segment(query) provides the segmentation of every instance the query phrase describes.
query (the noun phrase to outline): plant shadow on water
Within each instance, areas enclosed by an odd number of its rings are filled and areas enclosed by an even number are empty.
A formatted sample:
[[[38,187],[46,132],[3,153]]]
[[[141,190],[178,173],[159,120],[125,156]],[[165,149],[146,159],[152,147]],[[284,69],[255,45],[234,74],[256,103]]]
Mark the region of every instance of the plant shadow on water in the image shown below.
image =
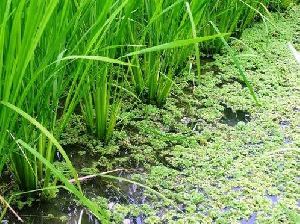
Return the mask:
[[[221,122],[228,125],[228,126],[232,126],[232,127],[236,126],[239,122],[242,122],[247,123],[251,121],[251,115],[249,112],[242,110],[233,111],[232,108],[228,107],[225,104],[224,109],[224,115],[221,119]]]
[[[79,170],[83,168],[90,167],[91,167],[94,161],[95,162],[98,158],[98,156],[94,153],[87,150],[83,151],[82,152],[82,147],[79,145],[75,144],[73,145],[68,145],[64,147],[70,159],[78,171]],[[56,153],[56,157],[55,159],[60,162],[64,161],[62,155],[58,152]],[[89,158],[94,158],[92,159],[83,159],[83,156]]]

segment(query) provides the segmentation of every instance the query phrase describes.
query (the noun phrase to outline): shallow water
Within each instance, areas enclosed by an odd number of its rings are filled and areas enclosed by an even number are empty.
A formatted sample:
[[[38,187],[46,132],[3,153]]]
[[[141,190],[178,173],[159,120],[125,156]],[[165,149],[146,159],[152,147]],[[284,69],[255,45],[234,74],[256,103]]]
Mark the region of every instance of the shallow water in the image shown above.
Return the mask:
[[[251,121],[251,116],[249,112],[242,110],[233,111],[232,109],[226,106],[224,108],[224,115],[221,119],[221,122],[230,126],[235,126],[240,122],[242,122],[247,123]]]
[[[250,219],[243,219],[241,222],[241,224],[255,224],[256,223],[257,213],[256,212],[252,214],[249,218]]]
[[[275,206],[279,201],[279,197],[275,195],[267,195],[267,198],[272,202],[272,206]]]
[[[76,203],[73,199],[74,197],[62,189],[58,194],[57,198],[48,201],[36,202],[30,207],[26,206],[21,210],[16,212],[24,221],[24,223],[29,223],[38,224],[43,223],[47,224],[60,223],[78,224],[80,219],[82,224],[98,224],[99,222],[95,217],[84,208]],[[82,183],[82,187],[84,192],[88,198],[95,198],[99,196],[106,198],[108,201],[108,208],[113,211],[115,204],[119,203],[126,204],[134,204],[136,205],[146,203],[146,197],[143,193],[143,189],[135,184],[122,181],[109,181],[98,177]],[[124,223],[133,224],[142,224],[144,219],[142,214],[136,217],[131,216],[124,218]],[[16,218],[9,212],[8,212],[6,217],[2,223],[18,223]],[[116,175],[130,179],[130,174],[122,172],[120,172]]]

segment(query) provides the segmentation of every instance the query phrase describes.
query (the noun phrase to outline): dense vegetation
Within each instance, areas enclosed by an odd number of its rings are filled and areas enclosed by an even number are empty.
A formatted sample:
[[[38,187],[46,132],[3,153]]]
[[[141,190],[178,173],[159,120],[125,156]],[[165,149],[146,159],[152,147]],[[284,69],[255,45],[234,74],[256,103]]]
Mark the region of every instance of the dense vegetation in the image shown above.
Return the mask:
[[[271,25],[272,21],[268,10],[285,10],[293,1],[267,0],[262,1],[242,0],[217,1],[195,0],[188,1],[180,0],[175,1],[149,0],[138,1],[132,0],[104,0],[100,1],[86,0],[45,1],[35,0],[9,0],[0,2],[0,171],[0,176],[5,171],[11,173],[20,190],[33,192],[42,188],[42,198],[53,197],[57,185],[61,184],[72,193],[99,219],[104,223],[109,220],[107,211],[85,197],[82,191],[77,172],[61,144],[61,136],[66,130],[74,113],[81,114],[87,127],[87,131],[108,147],[119,117],[123,117],[122,113],[130,112],[124,103],[135,102],[152,105],[156,108],[164,107],[171,92],[181,88],[181,82],[193,73],[192,83],[196,86],[200,86],[202,81],[203,63],[204,58],[220,51],[224,46],[238,71],[236,77],[243,82],[252,101],[258,103],[256,95],[239,59],[227,43],[231,37],[236,38],[256,20],[262,20],[266,26]],[[53,164],[57,150],[65,161],[69,175],[65,175]],[[70,183],[69,178],[74,178],[76,184]]]

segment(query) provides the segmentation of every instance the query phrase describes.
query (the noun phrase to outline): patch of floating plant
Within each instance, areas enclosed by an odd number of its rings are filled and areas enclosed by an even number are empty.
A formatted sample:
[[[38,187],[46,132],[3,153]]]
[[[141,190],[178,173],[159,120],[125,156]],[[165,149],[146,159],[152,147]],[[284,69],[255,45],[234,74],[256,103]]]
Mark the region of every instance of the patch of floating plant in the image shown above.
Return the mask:
[[[181,165],[177,166],[172,164],[172,156],[168,155],[162,155],[158,152],[157,151],[156,156],[157,160],[163,165],[166,167],[170,168],[171,169],[176,170],[180,172],[184,170],[184,167],[180,166]]]
[[[242,110],[233,111],[232,108],[225,106],[224,107],[224,115],[221,119],[221,122],[228,125],[229,126],[235,126],[240,122],[242,122],[247,123],[251,121],[251,115],[248,111]]]
[[[214,65],[215,60],[213,55],[209,54],[205,54],[207,55],[202,55],[201,60],[202,66],[201,70],[201,74],[205,74],[205,73],[213,71],[215,73],[220,73],[221,71],[219,67],[215,64]]]
[[[183,100],[182,98],[177,96],[173,96],[173,98],[175,101],[175,106],[178,108],[184,108],[185,111],[189,111],[191,106],[192,105],[188,102],[186,101],[188,100]]]

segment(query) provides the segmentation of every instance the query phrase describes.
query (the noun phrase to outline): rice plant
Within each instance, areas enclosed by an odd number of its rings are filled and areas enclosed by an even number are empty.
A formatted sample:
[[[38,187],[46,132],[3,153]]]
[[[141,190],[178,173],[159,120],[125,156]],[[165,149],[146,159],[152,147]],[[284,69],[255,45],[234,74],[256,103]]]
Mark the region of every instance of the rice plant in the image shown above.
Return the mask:
[[[125,87],[128,92],[134,92],[145,102],[163,106],[172,90],[174,76],[182,76],[188,57],[195,56],[198,80],[201,81],[201,55],[217,51],[224,46],[229,49],[227,42],[229,35],[237,35],[254,21],[257,15],[264,12],[269,4],[287,7],[292,1],[284,1],[266,0],[262,1],[242,0],[217,1],[213,0],[140,0],[80,0],[49,1],[31,0],[8,0],[0,2],[0,159],[0,176],[5,165],[13,174],[20,188],[27,191],[55,186],[60,179],[75,196],[81,197],[80,185],[74,189],[63,175],[57,171],[53,165],[55,158],[55,152],[59,150],[68,164],[70,171],[76,180],[77,174],[67,155],[59,145],[59,138],[78,104],[90,131],[105,143],[109,142],[116,124],[118,116],[121,111],[122,99],[121,89]],[[85,205],[92,207],[88,200],[82,197]],[[246,82],[253,96],[255,96],[250,84]],[[243,71],[239,71],[246,81]]]
[[[127,42],[149,47],[160,46],[156,51],[146,52],[142,54],[136,54],[129,58],[130,62],[139,66],[135,68],[130,68],[131,79],[137,94],[148,102],[162,106],[170,93],[173,84],[172,77],[180,75],[185,65],[185,61],[192,55],[196,55],[196,64],[199,82],[201,78],[201,61],[200,63],[201,52],[213,52],[220,49],[223,45],[223,42],[213,36],[217,34],[209,22],[211,21],[218,25],[220,32],[233,34],[247,27],[254,19],[259,12],[265,10],[263,2],[235,0],[236,1],[212,1],[194,0],[189,2],[180,0],[176,1],[149,1],[145,0],[141,2],[131,2],[132,14],[128,21],[128,25]],[[187,45],[182,42],[185,47],[178,46],[164,50],[164,44],[179,40],[188,40],[198,37],[211,37],[197,42],[193,45]],[[229,35],[224,38],[228,39]]]
[[[82,1],[79,6],[74,0],[68,0],[63,2],[55,1],[41,3],[37,0],[28,1],[24,0],[20,1],[11,0],[0,4],[1,10],[6,13],[1,17],[0,44],[0,76],[1,80],[0,87],[0,99],[16,106],[39,120],[44,127],[54,133],[54,137],[59,139],[60,134],[67,123],[82,94],[80,90],[86,79],[87,72],[92,60],[99,60],[105,63],[112,63],[117,62],[104,57],[92,58],[86,57],[82,60],[70,63],[70,60],[83,59],[79,57],[63,57],[68,53],[73,53],[83,50],[87,55],[95,45],[95,41],[100,35],[86,29],[84,23],[94,5],[92,1]],[[19,138],[33,146],[37,151],[51,163],[53,162],[56,149],[53,145],[53,142],[38,132],[24,120],[5,107],[0,106],[0,132],[2,137],[0,141],[0,162],[2,171],[3,165],[7,162],[21,188],[29,190],[51,185],[51,171],[44,167],[42,163],[15,142]],[[108,6],[113,2],[107,1]],[[101,15],[103,19],[107,15]],[[87,39],[82,39],[83,35]]]
[[[190,4],[181,0],[175,1],[118,1],[106,0],[101,2],[84,0],[79,3],[75,0],[44,2],[40,4],[38,0],[26,1],[9,0],[0,3],[2,15],[1,19],[0,42],[0,77],[2,81],[0,85],[0,92],[1,100],[12,103],[38,119],[46,127],[58,137],[71,116],[72,112],[81,99],[84,114],[91,129],[95,129],[99,138],[108,141],[115,123],[120,107],[119,99],[111,105],[110,98],[110,85],[107,81],[107,76],[113,73],[106,67],[105,62],[98,64],[97,73],[103,73],[95,79],[89,76],[94,65],[92,61],[81,60],[70,64],[61,59],[66,55],[103,55],[106,51],[106,56],[112,58],[124,55],[137,67],[128,66],[137,94],[148,99],[148,102],[163,105],[170,92],[173,84],[172,77],[180,72],[184,62],[194,51],[197,56],[197,68],[200,76],[200,53],[198,47],[199,42],[215,39],[214,33],[206,25],[209,20],[219,21],[218,26],[221,32],[231,32],[238,27],[238,21],[244,21],[239,25],[242,29],[249,23],[256,13],[241,1],[226,1],[226,5],[222,3],[209,1],[191,1]],[[8,158],[19,183],[26,183],[23,188],[28,189],[36,188],[39,180],[44,179],[45,187],[49,185],[50,173],[44,169],[41,163],[35,167],[35,161],[16,145],[14,140],[21,136],[25,141],[33,144],[39,152],[51,162],[54,158],[55,148],[47,138],[28,126],[26,122],[2,107],[0,112],[1,129],[0,152],[2,156],[0,164],[0,172]],[[235,19],[225,23],[221,16]],[[140,50],[129,46],[146,46],[147,48]],[[205,13],[212,10],[219,13],[212,13],[213,18]],[[256,9],[258,3],[251,3]],[[203,38],[197,39],[197,36],[206,36]],[[70,59],[80,59],[75,57],[71,58],[64,57]],[[79,91],[82,87],[86,91]],[[5,119],[10,115],[12,119]],[[61,103],[62,97],[66,100]],[[56,125],[59,118],[60,124]],[[89,86],[83,84],[87,82]]]
[[[82,111],[85,118],[88,126],[91,132],[95,132],[96,136],[107,144],[110,139],[112,135],[120,110],[121,106],[121,101],[116,97],[112,99],[111,96],[112,82],[112,74],[108,81],[108,69],[110,69],[106,66],[101,68],[97,69],[95,77],[89,78],[86,84],[87,84],[84,95],[83,100],[81,104]],[[114,101],[111,103],[112,100]]]
[[[184,1],[179,0],[174,2],[170,1],[144,1],[133,6],[134,10],[134,19],[129,20],[128,25],[128,37],[131,44],[139,40],[138,44],[149,47],[160,46],[154,50],[153,47],[151,51],[132,55],[130,59],[131,62],[139,66],[135,68],[129,68],[132,79],[137,95],[149,102],[159,105],[163,105],[167,98],[171,90],[173,82],[171,78],[179,72],[183,61],[187,59],[191,52],[192,48],[183,42],[181,42],[184,47],[178,44],[173,46],[169,45],[167,50],[163,45],[178,40],[189,40],[196,36],[192,34],[192,29],[194,24],[186,23],[186,17],[187,13],[185,9]]]
[[[92,61],[85,65],[81,73],[86,74],[87,79],[83,86],[82,99],[80,103],[83,115],[91,132],[96,134],[97,137],[107,144],[111,136],[114,129],[121,106],[121,99],[117,97],[118,93],[118,79],[124,76],[122,67],[112,66],[105,63],[95,63]],[[86,40],[81,38],[86,47],[85,54],[100,55],[105,55],[106,57],[113,58],[122,53],[124,46],[123,39],[125,30],[126,20],[130,12],[128,7],[129,1],[118,1],[113,4],[113,1],[106,1],[100,3],[96,1],[95,6],[91,11],[91,15],[87,19],[91,27],[85,35]],[[129,67],[130,64],[124,63],[115,60],[111,63]],[[112,94],[112,85],[114,85],[115,94]],[[115,74],[118,69],[123,74]],[[91,34],[89,40],[89,34]]]
[[[65,69],[59,63],[47,66],[61,56],[66,39],[67,31],[75,24],[71,22],[68,27],[63,22],[66,18],[71,2],[66,0],[62,6],[62,8],[58,9],[59,1],[53,1],[49,3],[44,2],[40,4],[38,1],[17,1],[11,0],[1,3],[1,11],[5,12],[4,16],[1,18],[0,43],[0,76],[1,80],[0,87],[0,99],[15,105],[36,117],[50,130],[54,130],[56,124],[59,99],[62,94],[68,81],[61,76],[59,70],[63,73]],[[37,173],[41,174],[43,169],[40,165],[34,166],[35,162],[35,158],[25,152],[15,143],[15,139],[21,138],[37,146],[39,152],[51,161],[53,160],[54,152],[51,141],[47,141],[44,137],[30,127],[26,121],[18,117],[6,108],[1,105],[0,114],[1,131],[0,150],[2,164],[10,159],[9,165],[13,171],[18,182],[24,189],[36,189],[38,182],[38,177]],[[53,32],[58,32],[58,35],[53,36]]]

